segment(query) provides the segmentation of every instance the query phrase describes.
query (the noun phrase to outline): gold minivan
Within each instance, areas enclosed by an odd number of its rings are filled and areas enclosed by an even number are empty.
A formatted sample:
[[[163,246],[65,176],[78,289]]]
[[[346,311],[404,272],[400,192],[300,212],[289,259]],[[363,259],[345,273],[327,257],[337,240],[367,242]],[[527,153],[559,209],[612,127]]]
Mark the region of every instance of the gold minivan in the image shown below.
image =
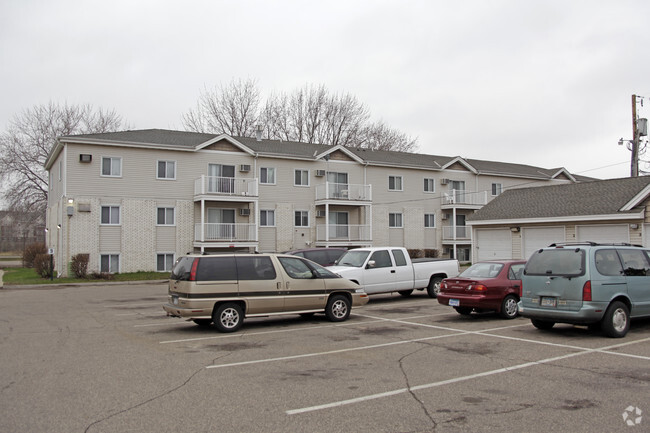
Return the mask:
[[[162,308],[171,316],[189,319],[201,326],[209,326],[213,322],[220,332],[233,332],[241,328],[244,317],[258,317],[287,314],[299,314],[306,317],[323,311],[328,319],[335,322],[344,321],[349,317],[351,308],[365,305],[369,300],[368,296],[360,286],[336,274],[313,262],[296,256],[280,254],[220,254],[216,255],[187,255],[178,259],[170,275],[168,301]]]

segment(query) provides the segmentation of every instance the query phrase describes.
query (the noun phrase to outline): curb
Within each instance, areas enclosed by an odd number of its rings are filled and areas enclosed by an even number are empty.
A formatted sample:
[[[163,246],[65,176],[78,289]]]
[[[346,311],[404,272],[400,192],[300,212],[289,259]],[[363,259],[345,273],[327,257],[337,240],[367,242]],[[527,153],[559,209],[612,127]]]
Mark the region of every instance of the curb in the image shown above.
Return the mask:
[[[3,270],[0,270],[0,289],[9,290],[47,289],[49,288],[53,289],[57,289],[69,287],[84,287],[120,285],[133,285],[156,284],[168,283],[169,279],[161,280],[147,280],[125,281],[112,281],[100,282],[78,283],[58,283],[48,284],[26,285],[14,284],[3,286],[2,279]]]

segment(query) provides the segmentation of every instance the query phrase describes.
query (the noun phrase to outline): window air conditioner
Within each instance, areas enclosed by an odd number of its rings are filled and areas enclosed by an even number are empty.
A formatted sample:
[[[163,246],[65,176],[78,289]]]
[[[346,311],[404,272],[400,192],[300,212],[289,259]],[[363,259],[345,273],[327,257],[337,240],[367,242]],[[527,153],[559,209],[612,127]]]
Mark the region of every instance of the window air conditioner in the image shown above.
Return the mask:
[[[250,209],[246,208],[240,208],[239,211],[240,216],[249,216],[250,214]]]
[[[251,168],[251,166],[247,164],[241,164],[239,170],[241,172],[249,172]]]
[[[441,185],[445,185],[449,184],[450,180],[446,178],[444,178],[440,180]]]
[[[318,217],[325,217],[326,215],[326,211],[322,210],[317,210],[316,215]]]
[[[325,176],[326,173],[325,170],[316,170],[316,174],[314,174],[318,177],[322,177]]]
[[[444,220],[448,220],[449,218],[449,214],[447,213],[443,213],[441,217],[443,221]]]

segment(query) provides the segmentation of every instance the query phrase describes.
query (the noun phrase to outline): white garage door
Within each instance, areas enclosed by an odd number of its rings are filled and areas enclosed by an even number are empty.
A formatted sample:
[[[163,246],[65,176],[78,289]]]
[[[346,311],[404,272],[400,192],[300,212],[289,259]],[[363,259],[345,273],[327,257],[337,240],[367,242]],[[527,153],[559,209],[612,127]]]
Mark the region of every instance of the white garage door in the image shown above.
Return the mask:
[[[552,243],[565,241],[565,229],[564,225],[559,227],[544,227],[522,228],[522,244],[523,258],[527,260],[533,253],[535,251],[541,248],[546,247]]]
[[[512,258],[512,236],[509,229],[476,229],[476,244],[477,260],[508,259]]]
[[[576,236],[578,241],[591,241],[601,243],[629,243],[629,230],[627,224],[621,224],[617,225],[599,225],[579,226],[575,227],[577,231]]]

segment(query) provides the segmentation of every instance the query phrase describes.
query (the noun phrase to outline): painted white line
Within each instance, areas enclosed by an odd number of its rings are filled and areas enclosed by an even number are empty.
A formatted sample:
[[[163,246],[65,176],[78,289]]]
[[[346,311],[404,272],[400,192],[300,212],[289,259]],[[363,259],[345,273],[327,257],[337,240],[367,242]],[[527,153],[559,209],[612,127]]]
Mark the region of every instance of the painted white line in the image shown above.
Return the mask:
[[[114,308],[123,306],[128,307],[132,307],[149,306],[158,305],[162,308],[163,303],[164,305],[164,300],[160,300],[162,301],[154,303],[132,304],[128,304],[126,303],[122,304],[104,305],[104,307],[109,308]]]
[[[525,363],[484,372],[421,385],[375,394],[313,406],[303,408],[288,410],[284,413],[288,415],[293,415],[347,405],[396,395],[450,384],[488,376],[544,364],[577,356],[598,352],[608,351],[610,349],[650,340],[649,338],[630,342],[594,349],[588,349],[578,352]]]
[[[115,316],[130,316],[139,315],[142,313],[118,313],[120,314],[115,314]]]

